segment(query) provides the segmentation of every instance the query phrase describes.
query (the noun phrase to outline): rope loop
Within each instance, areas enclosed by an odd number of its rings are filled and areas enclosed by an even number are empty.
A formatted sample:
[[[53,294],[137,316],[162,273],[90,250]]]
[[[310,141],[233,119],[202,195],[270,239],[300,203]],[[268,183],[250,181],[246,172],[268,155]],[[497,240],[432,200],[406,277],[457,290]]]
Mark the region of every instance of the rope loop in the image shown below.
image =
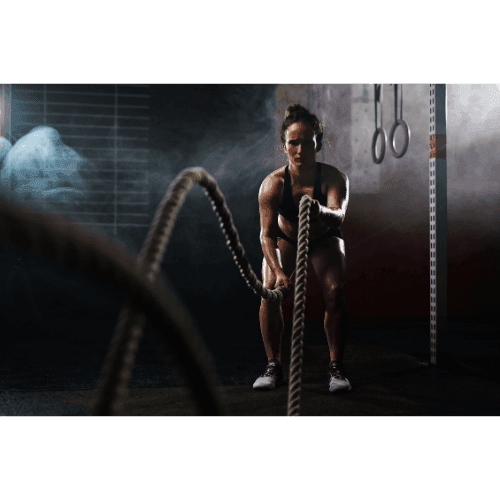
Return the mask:
[[[247,284],[256,294],[267,300],[280,301],[292,292],[282,286],[274,290],[267,290],[254,273],[242,246],[229,209],[215,179],[202,167],[193,167],[181,171],[171,183],[164,197],[158,207],[142,248],[137,258],[136,268],[150,282],[155,282],[180,208],[188,192],[194,184],[199,184],[209,198],[218,218],[234,260]],[[124,304],[112,342],[114,347],[108,354],[103,371],[94,412],[101,414],[119,414],[128,391],[128,386],[139,342],[143,334],[146,322],[137,305],[133,300]],[[162,336],[157,335],[154,340],[161,351],[167,354],[168,350]],[[133,336],[135,342],[130,342]]]
[[[162,346],[168,346],[168,352],[175,354],[175,359],[184,369],[180,374],[188,383],[202,415],[223,415],[224,411],[216,385],[217,375],[195,325],[184,307],[172,292],[159,280],[153,281],[139,272],[136,263],[136,257],[112,240],[94,231],[74,225],[65,217],[48,213],[42,213],[0,200],[0,243],[13,248],[20,247],[30,249],[32,253],[40,253],[82,273],[100,278],[120,296],[125,296],[126,302],[119,315],[118,325],[104,364],[96,396],[91,409],[91,415],[117,415],[122,411],[136,352],[147,318],[158,335]]]
[[[86,272],[90,270],[102,274],[121,292],[125,291],[129,294],[120,312],[116,328],[103,367],[96,395],[91,411],[91,415],[117,415],[122,412],[137,351],[149,317],[156,328],[152,334],[153,340],[168,361],[171,357],[169,351],[170,346],[185,368],[175,373],[187,377],[202,414],[209,415],[225,414],[215,387],[217,377],[197,331],[187,312],[171,292],[156,279],[179,210],[187,193],[195,183],[201,185],[211,200],[230,249],[244,279],[256,294],[270,301],[283,300],[291,291],[282,286],[274,290],[267,290],[254,273],[246,256],[223,195],[214,179],[201,166],[183,170],[171,183],[164,198],[159,205],[144,244],[135,261],[113,241],[69,225],[64,218],[33,213],[0,201],[0,242],[12,246],[21,246],[52,257],[71,267],[77,267]],[[311,197],[302,196],[299,209],[299,225],[296,285],[288,415],[298,415],[299,411],[307,268]]]

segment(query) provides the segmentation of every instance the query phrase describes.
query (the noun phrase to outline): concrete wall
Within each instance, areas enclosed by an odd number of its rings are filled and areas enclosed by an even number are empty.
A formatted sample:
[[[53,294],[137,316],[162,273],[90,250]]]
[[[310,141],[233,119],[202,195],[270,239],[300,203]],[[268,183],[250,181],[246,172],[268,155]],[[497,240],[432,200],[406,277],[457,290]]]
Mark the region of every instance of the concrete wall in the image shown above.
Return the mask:
[[[341,168],[351,179],[350,202],[343,228],[346,242],[347,264],[346,295],[351,316],[374,317],[429,316],[428,128],[429,106],[428,85],[404,85],[404,117],[411,127],[411,140],[407,155],[397,160],[388,152],[380,165],[373,164],[370,151],[373,129],[373,86],[355,85],[199,86],[169,86],[153,88],[149,174],[152,186],[150,220],[173,178],[184,168],[199,165],[215,176],[225,196],[246,253],[255,271],[260,272],[262,253],[259,238],[258,189],[265,176],[287,161],[281,150],[278,132],[286,106],[295,101],[309,107],[325,124],[325,145],[317,159]],[[499,228],[500,184],[498,162],[500,92],[496,86],[449,85],[448,126],[449,315],[483,315],[493,312],[497,306],[496,279],[499,269],[500,232]],[[191,309],[195,317],[216,333],[216,324],[205,320],[210,315],[243,317],[247,312],[255,323],[255,332],[259,337],[258,316],[259,300],[248,289],[235,266],[209,202],[200,187],[194,187],[178,216],[162,269],[174,288]],[[312,273],[306,312],[310,317],[322,315],[324,305]],[[384,86],[384,127],[389,131],[393,118],[393,88]],[[33,278],[34,297],[48,297],[46,278],[41,272],[38,286]],[[19,297],[26,293],[24,281],[18,279]],[[12,294],[7,280],[0,295]],[[369,102],[363,102],[365,88]]]
[[[345,235],[348,269],[346,288],[350,313],[357,316],[427,316],[429,308],[429,228],[428,202],[429,100],[427,84],[403,85],[403,116],[411,130],[410,146],[404,157],[395,159],[387,146],[384,160],[378,166],[371,158],[371,142],[375,127],[373,85],[356,84],[352,85],[277,85],[276,90],[276,130],[282,121],[285,107],[294,101],[308,106],[326,125],[325,149],[317,159],[337,166],[350,177],[350,202],[343,230]],[[500,269],[498,258],[500,247],[500,145],[500,91],[496,85],[448,85],[448,127],[447,131],[448,183],[449,315],[490,315],[497,303],[497,294],[492,293],[495,279]],[[383,85],[383,126],[388,136],[394,118],[394,86]],[[402,133],[399,126],[396,135],[397,150],[401,147]],[[276,166],[286,163],[284,155],[280,152],[276,158]]]

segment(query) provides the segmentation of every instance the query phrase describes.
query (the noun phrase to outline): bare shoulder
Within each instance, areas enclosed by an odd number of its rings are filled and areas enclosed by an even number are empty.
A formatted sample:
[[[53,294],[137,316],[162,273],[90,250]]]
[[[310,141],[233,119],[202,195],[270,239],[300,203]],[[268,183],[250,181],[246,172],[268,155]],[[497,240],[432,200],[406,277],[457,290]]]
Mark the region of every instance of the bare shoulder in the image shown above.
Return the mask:
[[[335,167],[327,164],[323,164],[324,168],[324,178],[328,186],[332,187],[334,186],[342,191],[349,191],[349,180],[346,174]]]
[[[323,163],[322,165],[324,168],[324,173],[323,175],[327,178],[333,181],[336,180],[342,180],[346,182],[348,181],[348,179],[347,175],[336,167],[334,166]]]
[[[283,166],[272,172],[266,176],[262,183],[260,187],[259,194],[259,198],[266,198],[268,199],[273,198],[276,196],[280,196],[282,192],[284,180],[285,166]]]

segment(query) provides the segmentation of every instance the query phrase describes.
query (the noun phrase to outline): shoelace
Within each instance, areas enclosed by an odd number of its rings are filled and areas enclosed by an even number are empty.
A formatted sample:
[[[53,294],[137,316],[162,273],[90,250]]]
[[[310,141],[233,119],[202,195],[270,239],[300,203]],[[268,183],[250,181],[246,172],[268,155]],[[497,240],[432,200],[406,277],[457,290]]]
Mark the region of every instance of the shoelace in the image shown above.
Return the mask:
[[[329,368],[331,377],[334,378],[341,379],[345,379],[345,375],[342,372],[342,371],[335,367],[331,367],[331,365]]]
[[[280,365],[268,365],[263,375],[261,376],[266,377],[278,377],[279,375]]]

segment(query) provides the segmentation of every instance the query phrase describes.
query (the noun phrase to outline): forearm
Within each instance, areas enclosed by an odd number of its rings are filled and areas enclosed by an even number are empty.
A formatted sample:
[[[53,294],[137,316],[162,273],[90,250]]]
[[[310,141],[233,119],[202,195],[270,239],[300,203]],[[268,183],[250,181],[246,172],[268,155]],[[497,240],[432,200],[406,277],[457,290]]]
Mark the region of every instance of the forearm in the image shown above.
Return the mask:
[[[260,241],[264,256],[268,265],[274,273],[276,275],[283,272],[280,260],[278,256],[277,247],[276,242],[278,241],[274,238],[268,237],[261,237]]]
[[[340,209],[334,210],[328,208],[324,206],[320,206],[320,212],[317,217],[320,222],[326,226],[331,227],[337,227],[341,225],[344,219],[344,212]]]

